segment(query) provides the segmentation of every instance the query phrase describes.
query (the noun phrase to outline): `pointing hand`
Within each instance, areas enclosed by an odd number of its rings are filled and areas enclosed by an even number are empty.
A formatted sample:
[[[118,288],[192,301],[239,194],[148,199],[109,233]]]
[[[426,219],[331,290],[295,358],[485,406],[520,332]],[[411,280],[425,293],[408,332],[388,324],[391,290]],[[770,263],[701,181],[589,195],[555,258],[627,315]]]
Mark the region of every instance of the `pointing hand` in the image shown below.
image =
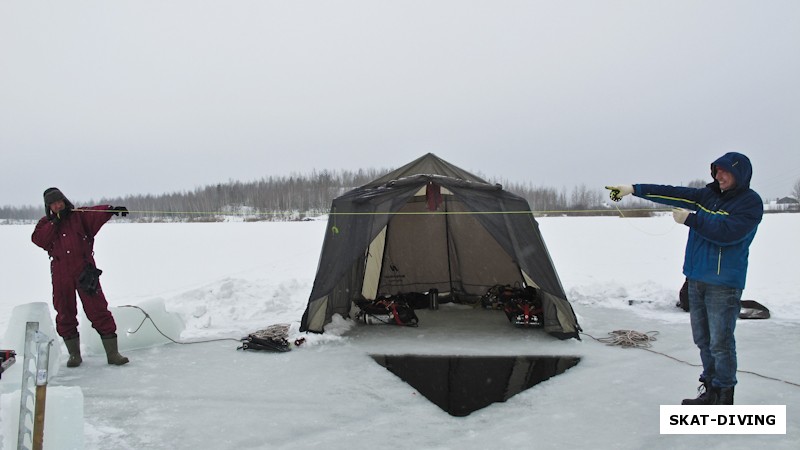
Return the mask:
[[[632,194],[634,191],[633,185],[616,185],[612,186],[606,186],[605,188],[611,190],[609,195],[611,200],[617,202],[621,201],[624,196]]]

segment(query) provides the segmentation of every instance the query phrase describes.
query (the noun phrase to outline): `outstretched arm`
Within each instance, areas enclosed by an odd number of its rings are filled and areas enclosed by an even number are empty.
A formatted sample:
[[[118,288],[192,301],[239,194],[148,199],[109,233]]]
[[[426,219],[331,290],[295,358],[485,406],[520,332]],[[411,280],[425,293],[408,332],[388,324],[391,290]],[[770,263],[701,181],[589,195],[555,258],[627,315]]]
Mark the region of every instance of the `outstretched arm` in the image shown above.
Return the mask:
[[[111,205],[96,205],[98,206],[76,208],[72,213],[79,214],[78,219],[82,221],[85,231],[92,236],[95,236],[102,226],[111,219],[113,213]]]

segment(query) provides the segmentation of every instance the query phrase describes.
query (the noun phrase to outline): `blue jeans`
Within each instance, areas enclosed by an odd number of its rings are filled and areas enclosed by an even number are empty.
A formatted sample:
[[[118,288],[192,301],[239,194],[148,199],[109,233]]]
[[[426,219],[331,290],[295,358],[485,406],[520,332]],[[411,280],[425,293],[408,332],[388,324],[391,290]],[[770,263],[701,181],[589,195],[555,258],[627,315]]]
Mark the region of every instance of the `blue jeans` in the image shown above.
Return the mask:
[[[732,287],[713,285],[689,279],[689,290],[688,295],[690,310],[691,325],[694,342],[700,350],[700,354],[703,367],[701,378],[714,387],[722,388],[735,386],[737,382],[736,376],[737,366],[736,346],[734,335],[735,326],[740,312],[742,290]]]

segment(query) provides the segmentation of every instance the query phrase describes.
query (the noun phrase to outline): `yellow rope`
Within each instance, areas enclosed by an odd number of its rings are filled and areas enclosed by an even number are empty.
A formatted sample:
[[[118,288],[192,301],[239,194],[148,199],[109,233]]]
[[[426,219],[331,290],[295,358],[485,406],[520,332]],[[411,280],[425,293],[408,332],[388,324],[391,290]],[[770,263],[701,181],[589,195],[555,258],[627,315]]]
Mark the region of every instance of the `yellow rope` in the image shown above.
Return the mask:
[[[589,209],[585,210],[530,210],[508,211],[429,211],[405,212],[401,211],[395,212],[335,212],[319,213],[323,215],[335,216],[354,215],[466,215],[514,214],[532,214],[536,215],[559,214],[606,213],[611,212],[606,209]],[[174,215],[212,215],[235,216],[282,215],[289,215],[299,213],[299,211],[253,212],[202,211],[175,211],[153,210],[129,210],[128,213]],[[671,209],[644,208],[640,209],[627,209],[626,212],[660,212],[667,211]],[[73,211],[82,212],[109,213],[119,212],[115,210],[91,210],[78,208]],[[621,217],[626,218],[622,210],[615,206]]]

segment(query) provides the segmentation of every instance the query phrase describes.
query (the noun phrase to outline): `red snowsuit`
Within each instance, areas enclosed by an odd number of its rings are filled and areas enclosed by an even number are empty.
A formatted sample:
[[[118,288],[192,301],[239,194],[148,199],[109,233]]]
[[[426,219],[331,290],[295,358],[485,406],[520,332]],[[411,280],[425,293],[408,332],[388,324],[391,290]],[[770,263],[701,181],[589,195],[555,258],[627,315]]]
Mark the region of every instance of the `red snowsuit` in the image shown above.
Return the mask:
[[[99,283],[95,295],[78,288],[78,279],[87,264],[95,264],[93,257],[93,247],[94,237],[99,230],[111,217],[111,213],[91,211],[107,211],[111,209],[111,205],[99,205],[83,209],[89,212],[70,211],[58,224],[44,217],[38,222],[32,235],[32,242],[47,251],[51,259],[51,270],[53,290],[53,305],[57,313],[56,328],[59,335],[64,338],[70,338],[78,334],[76,290],[80,296],[86,316],[100,335],[104,336],[116,333],[116,325]]]

